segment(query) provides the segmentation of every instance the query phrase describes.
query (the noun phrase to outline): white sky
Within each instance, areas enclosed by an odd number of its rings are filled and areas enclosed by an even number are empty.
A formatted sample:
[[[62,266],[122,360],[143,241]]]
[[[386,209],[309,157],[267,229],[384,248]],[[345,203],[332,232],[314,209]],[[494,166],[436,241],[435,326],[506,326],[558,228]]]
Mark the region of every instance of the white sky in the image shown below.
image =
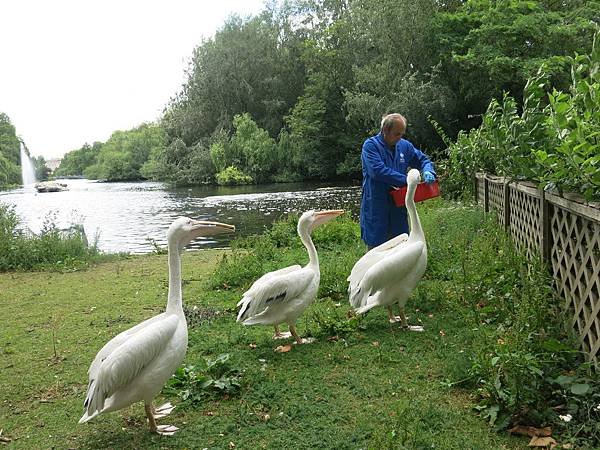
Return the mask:
[[[0,0],[0,112],[6,113],[33,156],[43,156],[48,160],[81,147],[85,142],[106,141],[114,131],[131,129],[146,121],[156,121],[171,97],[179,91],[185,79],[184,71],[195,47],[205,38],[210,38],[232,12],[245,17],[256,14],[264,8],[262,0]]]

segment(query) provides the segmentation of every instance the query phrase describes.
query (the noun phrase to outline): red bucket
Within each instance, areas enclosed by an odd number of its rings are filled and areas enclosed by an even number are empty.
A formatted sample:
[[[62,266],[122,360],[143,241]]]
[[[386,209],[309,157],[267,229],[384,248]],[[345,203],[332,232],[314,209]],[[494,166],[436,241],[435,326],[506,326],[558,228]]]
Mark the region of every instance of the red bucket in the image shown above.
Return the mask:
[[[414,200],[416,202],[420,202],[432,198],[440,196],[440,191],[438,182],[437,180],[430,184],[424,183],[419,183],[415,191]],[[392,189],[390,192],[396,206],[400,207],[405,205],[405,199],[407,188],[407,186],[396,189]]]

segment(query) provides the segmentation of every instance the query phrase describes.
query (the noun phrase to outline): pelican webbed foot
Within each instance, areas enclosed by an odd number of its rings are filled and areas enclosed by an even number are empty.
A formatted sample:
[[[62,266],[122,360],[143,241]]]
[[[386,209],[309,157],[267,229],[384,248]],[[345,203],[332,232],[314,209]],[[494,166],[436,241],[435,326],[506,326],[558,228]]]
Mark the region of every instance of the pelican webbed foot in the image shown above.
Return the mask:
[[[175,434],[179,429],[179,428],[172,425],[161,425],[156,428],[155,432],[160,435],[167,436],[171,436]]]
[[[289,332],[278,332],[280,333],[275,333],[272,338],[273,340],[284,339],[290,338],[293,335]]]
[[[402,325],[401,328],[403,330],[411,331],[416,332],[422,332],[424,331],[424,327],[423,326],[409,325]]]
[[[149,424],[150,432],[159,434],[160,435],[171,436],[175,434],[175,432],[179,430],[179,428],[172,425],[163,425],[157,426],[156,419],[164,416],[160,416],[161,412],[165,415],[171,412],[174,408],[170,403],[163,405],[156,411],[152,403],[145,403],[145,410],[146,414]],[[157,415],[155,415],[155,411],[160,413]],[[168,411],[166,414],[164,413],[167,409]]]
[[[159,419],[164,417],[170,414],[175,408],[170,402],[167,402],[154,410],[154,414],[153,414],[155,419]]]
[[[298,341],[294,342],[292,343],[294,344],[310,344],[316,342],[316,338],[312,337],[308,337],[310,338],[301,338],[299,343]]]

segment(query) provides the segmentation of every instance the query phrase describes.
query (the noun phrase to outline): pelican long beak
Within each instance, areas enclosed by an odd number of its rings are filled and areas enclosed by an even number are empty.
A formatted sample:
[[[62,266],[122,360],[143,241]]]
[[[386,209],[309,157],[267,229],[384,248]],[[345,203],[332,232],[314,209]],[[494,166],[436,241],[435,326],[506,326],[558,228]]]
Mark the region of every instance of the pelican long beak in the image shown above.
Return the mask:
[[[194,221],[192,225],[193,232],[196,237],[201,236],[208,236],[230,232],[235,232],[235,226],[233,225],[223,223],[208,221]]]
[[[318,226],[328,222],[344,213],[344,210],[339,209],[337,210],[326,210],[315,212],[315,220],[313,225],[313,229]]]

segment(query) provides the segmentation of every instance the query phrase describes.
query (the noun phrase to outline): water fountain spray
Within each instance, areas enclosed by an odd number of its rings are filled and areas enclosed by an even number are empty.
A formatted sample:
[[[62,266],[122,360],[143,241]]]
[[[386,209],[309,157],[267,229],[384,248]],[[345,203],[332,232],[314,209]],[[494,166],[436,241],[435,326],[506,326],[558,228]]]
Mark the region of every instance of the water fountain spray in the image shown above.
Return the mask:
[[[31,185],[36,183],[36,179],[35,168],[32,160],[30,156],[30,153],[23,140],[19,137],[20,147],[21,173],[22,177],[22,182],[23,186]]]

